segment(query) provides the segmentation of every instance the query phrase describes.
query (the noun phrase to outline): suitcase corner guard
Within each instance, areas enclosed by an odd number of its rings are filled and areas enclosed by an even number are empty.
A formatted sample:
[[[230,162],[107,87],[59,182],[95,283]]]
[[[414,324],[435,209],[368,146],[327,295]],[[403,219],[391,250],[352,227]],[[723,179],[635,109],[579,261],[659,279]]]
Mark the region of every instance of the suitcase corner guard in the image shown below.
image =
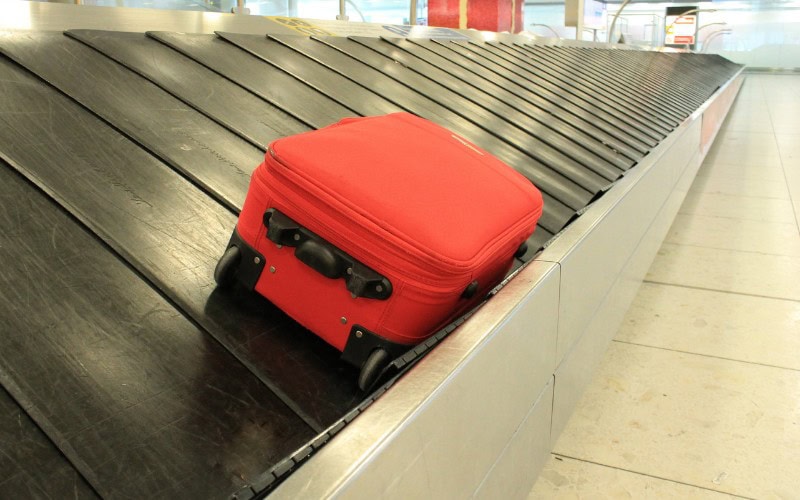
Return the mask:
[[[398,358],[407,352],[414,345],[407,345],[392,342],[374,333],[360,325],[356,324],[351,328],[347,342],[341,356],[342,360],[356,367],[361,368],[363,364],[373,351],[377,349],[384,349],[389,355],[390,360]]]
[[[214,277],[219,286],[226,287],[238,280],[246,289],[251,291],[255,289],[256,284],[264,269],[266,260],[263,255],[245,241],[240,235],[235,228],[227,245],[226,250],[216,267]]]
[[[392,295],[392,284],[388,279],[302,226],[275,208],[268,208],[264,214],[263,222],[267,229],[267,238],[278,246],[295,247],[295,256],[302,262],[326,277],[332,279],[343,278],[353,298],[361,297],[380,300],[387,300]]]

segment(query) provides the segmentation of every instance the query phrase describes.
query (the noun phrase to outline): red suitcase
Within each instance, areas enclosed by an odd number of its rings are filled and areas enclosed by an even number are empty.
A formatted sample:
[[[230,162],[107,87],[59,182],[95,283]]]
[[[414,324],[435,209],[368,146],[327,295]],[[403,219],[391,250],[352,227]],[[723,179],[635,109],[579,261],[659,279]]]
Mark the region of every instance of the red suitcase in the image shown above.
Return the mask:
[[[260,293],[308,329],[344,353],[342,359],[362,368],[358,384],[365,390],[389,360],[422,341],[478,303],[508,272],[515,256],[532,233],[543,208],[541,194],[527,179],[483,150],[438,125],[404,112],[375,117],[349,118],[323,129],[276,140],[271,144],[263,162],[252,174],[248,195],[230,242],[214,273],[219,286],[238,281]]]

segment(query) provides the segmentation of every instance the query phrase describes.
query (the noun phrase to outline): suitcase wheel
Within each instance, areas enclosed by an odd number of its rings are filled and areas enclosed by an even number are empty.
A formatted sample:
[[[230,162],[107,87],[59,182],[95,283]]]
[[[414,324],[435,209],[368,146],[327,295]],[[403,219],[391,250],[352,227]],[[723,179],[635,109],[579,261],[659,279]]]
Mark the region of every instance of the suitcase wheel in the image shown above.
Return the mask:
[[[241,260],[241,250],[236,246],[230,246],[225,252],[218,262],[214,272],[214,278],[218,286],[223,288],[231,286],[235,281],[237,269]]]
[[[358,380],[358,386],[363,391],[368,391],[376,381],[389,362],[389,353],[385,350],[381,348],[377,348],[371,352],[367,359],[362,366]]]
[[[528,249],[528,245],[527,242],[523,242],[518,248],[514,256],[515,258],[520,259],[525,255]]]

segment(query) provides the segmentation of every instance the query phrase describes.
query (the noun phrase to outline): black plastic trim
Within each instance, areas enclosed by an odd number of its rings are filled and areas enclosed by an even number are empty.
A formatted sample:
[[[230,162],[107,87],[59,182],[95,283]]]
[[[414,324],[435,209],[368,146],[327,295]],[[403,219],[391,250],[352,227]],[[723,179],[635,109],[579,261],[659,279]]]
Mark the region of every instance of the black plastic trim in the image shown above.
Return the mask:
[[[263,217],[263,222],[267,229],[267,238],[277,245],[294,247],[297,258],[324,276],[331,279],[344,278],[347,289],[354,298],[360,297],[381,300],[387,300],[392,295],[392,284],[388,279],[293,220],[275,208],[268,208]]]
[[[241,259],[236,274],[237,281],[247,289],[253,291],[262,273],[266,263],[265,257],[243,239],[235,228],[226,249],[235,246],[241,251]]]
[[[364,362],[373,350],[380,348],[386,350],[389,354],[391,359],[395,359],[407,351],[411,346],[392,342],[360,325],[357,324],[352,327],[341,358],[344,361],[360,368]]]

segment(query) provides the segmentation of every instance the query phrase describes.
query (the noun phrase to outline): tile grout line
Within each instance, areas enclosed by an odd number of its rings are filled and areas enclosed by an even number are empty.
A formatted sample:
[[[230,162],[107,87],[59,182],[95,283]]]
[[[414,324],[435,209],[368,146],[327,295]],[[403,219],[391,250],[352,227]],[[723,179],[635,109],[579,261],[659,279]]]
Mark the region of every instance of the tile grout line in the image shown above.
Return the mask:
[[[612,339],[613,342],[630,345],[655,349],[672,352],[685,354],[716,359],[765,367],[796,372],[800,372],[800,369],[763,363],[759,362],[742,360],[709,354],[699,353],[663,347],[644,344],[622,340]]]
[[[800,234],[800,222],[797,215],[800,206],[797,205],[793,199],[791,189],[789,189],[789,182],[783,160],[783,156],[781,153],[781,149],[778,143],[777,136],[772,118],[770,103],[771,102],[767,101],[766,111],[769,116],[773,139],[778,147],[778,157],[783,174],[785,186],[787,191],[790,202],[792,206],[796,228],[798,229],[798,234]]]
[[[642,472],[635,471],[607,464],[600,463],[590,460],[581,459],[560,453],[552,452],[553,457],[560,457],[608,468],[665,481],[705,490],[724,495],[730,495],[739,498],[749,500],[756,500],[753,498],[718,490],[681,481],[662,477]]]
[[[738,220],[750,222],[761,222],[777,224],[783,224],[792,225],[792,222],[784,222],[773,220],[769,220],[750,218],[736,217],[732,216],[718,215],[712,215],[699,213],[695,212],[685,211],[681,209],[678,213],[680,215],[694,216],[697,215],[699,216],[716,217],[724,219]]]
[[[784,165],[783,158],[781,154],[779,160],[780,161],[786,187],[788,194],[789,200],[792,206],[793,210],[795,226],[797,230],[798,234],[800,234],[800,220],[798,220],[798,215],[797,215],[800,210],[800,206],[798,206],[793,197],[791,189],[789,187],[789,182]],[[779,149],[780,152],[780,146]]]
[[[702,165],[707,165],[703,171],[698,171],[695,180],[699,178],[702,180],[727,182],[742,181],[769,183],[780,183],[782,179],[777,178],[777,172],[781,167],[760,166],[757,168],[773,168],[775,171],[772,177],[765,177],[752,172],[732,171],[726,169],[736,169],[743,166],[754,168],[754,165],[743,165],[739,164],[715,162],[705,159]],[[760,197],[755,195],[748,195],[754,197]]]
[[[794,222],[788,222],[764,220],[749,219],[738,217],[714,214],[693,213],[680,211],[675,215],[681,215],[694,218],[697,217],[702,217],[716,219],[721,219],[748,222],[756,222],[762,224],[769,224],[790,226],[794,226]]]
[[[790,298],[764,295],[733,291],[712,288],[689,285],[674,283],[669,283],[645,279],[641,282],[646,283],[674,287],[713,292],[749,297],[794,302],[800,302],[800,300]]]
[[[686,193],[697,193],[700,195],[720,195],[734,197],[738,199],[745,198],[755,200],[787,200],[791,201],[791,195],[788,195],[788,198],[784,198],[772,196],[760,196],[743,194],[720,192],[710,191],[698,189],[693,189],[693,187],[689,187]],[[784,174],[784,186],[786,182],[785,177],[785,171]],[[775,180],[774,182],[782,182],[779,180]]]
[[[667,244],[671,245],[706,249],[718,251],[735,252],[740,253],[753,254],[772,257],[780,257],[797,258],[799,255],[781,254],[769,253],[760,251],[729,248],[711,246],[687,243],[683,243],[671,241],[668,240],[669,234],[662,244]]]

